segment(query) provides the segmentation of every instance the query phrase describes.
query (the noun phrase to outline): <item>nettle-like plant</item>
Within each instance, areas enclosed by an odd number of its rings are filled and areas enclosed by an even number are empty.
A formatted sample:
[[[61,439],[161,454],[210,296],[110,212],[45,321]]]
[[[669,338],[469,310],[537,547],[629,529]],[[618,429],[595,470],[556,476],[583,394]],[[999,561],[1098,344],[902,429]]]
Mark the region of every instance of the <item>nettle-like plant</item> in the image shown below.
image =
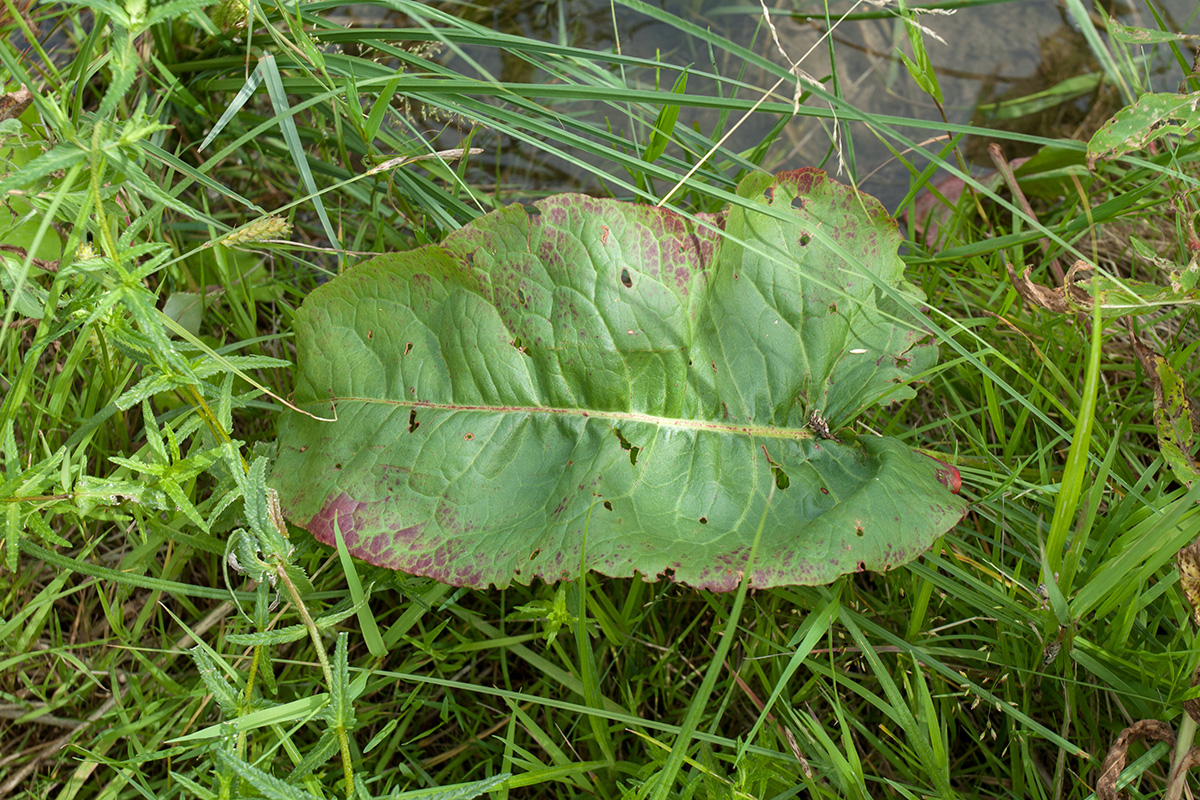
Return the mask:
[[[612,576],[669,576],[688,585],[717,590],[828,582],[849,571],[890,569],[916,557],[965,514],[956,471],[892,438],[858,434],[849,427],[870,406],[913,397],[911,382],[936,364],[937,342],[921,320],[922,293],[904,279],[897,228],[876,200],[830,180],[820,170],[804,169],[773,176],[751,174],[738,187],[738,202],[721,214],[686,217],[670,210],[568,194],[539,201],[534,215],[518,204],[480,218],[436,245],[372,259],[313,292],[296,316],[299,372],[294,401],[305,413],[287,412],[281,421],[278,458],[271,478],[287,517],[330,545],[340,536],[352,554],[378,565],[473,587],[574,577],[587,568]]]

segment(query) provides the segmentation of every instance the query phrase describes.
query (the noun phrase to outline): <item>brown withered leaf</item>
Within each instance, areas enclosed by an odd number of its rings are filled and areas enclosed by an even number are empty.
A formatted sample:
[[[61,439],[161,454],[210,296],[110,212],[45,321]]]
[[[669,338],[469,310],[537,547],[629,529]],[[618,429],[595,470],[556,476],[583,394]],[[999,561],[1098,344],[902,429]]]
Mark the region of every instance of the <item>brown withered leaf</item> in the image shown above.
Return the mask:
[[[1006,267],[1014,287],[1022,298],[1036,306],[1060,313],[1067,313],[1071,310],[1066,303],[1063,291],[1059,289],[1053,289],[1033,282],[1030,278],[1032,268],[1027,266],[1021,275],[1017,275],[1011,263],[1006,262]]]
[[[1183,701],[1183,707],[1192,720],[1200,724],[1200,698],[1194,698]],[[1192,686],[1195,687],[1200,684],[1200,665],[1198,665],[1192,680]]]
[[[1173,746],[1175,742],[1175,734],[1167,724],[1159,720],[1147,719],[1137,722],[1122,731],[1112,746],[1102,765],[1100,777],[1096,784],[1096,797],[1100,800],[1117,800],[1124,796],[1116,787],[1117,780],[1125,766],[1128,748],[1131,742],[1136,741],[1156,742],[1161,741]]]
[[[1200,301],[1200,288],[1187,288],[1180,282],[1178,286],[1164,287],[1151,283],[1113,276],[1097,271],[1093,265],[1078,259],[1063,278],[1063,286],[1057,289],[1037,284],[1030,280],[1030,269],[1026,268],[1022,275],[1017,275],[1010,263],[1006,265],[1014,288],[1030,303],[1057,313],[1090,313],[1097,304],[1102,315],[1107,318],[1146,314],[1158,311],[1164,306]]]
[[[1030,279],[1031,267],[1027,267],[1019,277],[1010,263],[1006,262],[1006,267],[1014,287],[1020,295],[1030,303],[1057,313],[1075,313],[1091,310],[1092,296],[1084,289],[1076,285],[1076,276],[1081,272],[1094,271],[1093,266],[1084,261],[1078,259],[1066,274],[1063,287],[1055,289],[1035,283]]]
[[[0,121],[19,117],[32,102],[33,94],[28,88],[23,87],[17,90],[0,95]]]
[[[1177,556],[1177,567],[1179,572],[1181,592],[1192,610],[1193,623],[1200,629],[1200,539],[1178,550]]]
[[[1163,796],[1169,800],[1176,800],[1184,796],[1185,785],[1189,771],[1200,764],[1200,748],[1193,747],[1177,762],[1173,765],[1168,780],[1167,790]]]

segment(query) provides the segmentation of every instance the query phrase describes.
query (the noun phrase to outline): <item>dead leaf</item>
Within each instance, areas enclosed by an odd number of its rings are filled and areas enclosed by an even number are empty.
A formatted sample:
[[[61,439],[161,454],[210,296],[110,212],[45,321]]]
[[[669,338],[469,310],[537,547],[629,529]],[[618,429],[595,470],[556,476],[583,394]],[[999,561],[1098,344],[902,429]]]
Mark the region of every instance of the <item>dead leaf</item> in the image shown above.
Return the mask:
[[[1096,797],[1100,800],[1117,800],[1124,795],[1116,789],[1116,782],[1125,766],[1129,744],[1134,741],[1156,742],[1161,741],[1173,746],[1175,742],[1175,734],[1167,724],[1158,720],[1149,719],[1142,720],[1123,730],[1112,746],[1103,763],[1099,780],[1096,784]]]
[[[1183,701],[1183,707],[1193,721],[1200,723],[1200,698],[1194,698]],[[1192,680],[1192,686],[1195,687],[1200,684],[1200,665],[1198,665]],[[1195,608],[1193,608],[1193,613],[1195,618]]]
[[[27,88],[23,87],[18,90],[0,95],[0,121],[19,117],[32,102],[34,94]]]
[[[1018,293],[1026,300],[1040,307],[1059,313],[1072,313],[1087,312],[1091,310],[1093,300],[1089,292],[1077,285],[1076,278],[1080,272],[1094,271],[1094,267],[1083,260],[1077,260],[1066,274],[1063,287],[1054,289],[1030,281],[1031,267],[1026,267],[1022,275],[1017,276],[1011,264],[1005,262],[1011,280]]]
[[[1036,306],[1060,313],[1070,313],[1072,309],[1067,305],[1062,289],[1052,289],[1033,282],[1030,278],[1032,268],[1027,266],[1020,277],[1016,274],[1011,263],[1006,262],[1006,267],[1014,287],[1022,298]]]
[[[1192,609],[1192,624],[1200,629],[1200,538],[1185,547],[1175,554],[1175,562],[1179,569],[1179,587],[1183,594],[1183,598]]]
[[[1169,800],[1177,800],[1183,796],[1186,785],[1187,776],[1190,770],[1200,764],[1200,748],[1193,747],[1183,758],[1173,765],[1168,780],[1167,790],[1163,796]]]

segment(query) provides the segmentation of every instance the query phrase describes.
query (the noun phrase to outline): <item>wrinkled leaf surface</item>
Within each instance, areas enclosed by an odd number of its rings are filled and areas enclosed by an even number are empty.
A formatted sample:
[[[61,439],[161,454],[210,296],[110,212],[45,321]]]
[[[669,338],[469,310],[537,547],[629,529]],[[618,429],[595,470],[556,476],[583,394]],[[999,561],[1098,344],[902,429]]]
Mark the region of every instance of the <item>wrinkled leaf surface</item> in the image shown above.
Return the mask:
[[[1196,431],[1200,422],[1200,410],[1196,409],[1188,395],[1185,383],[1167,359],[1133,337],[1134,350],[1154,391],[1154,419],[1160,451],[1176,480],[1190,488],[1200,476],[1200,470],[1195,459],[1196,449]]]
[[[1092,169],[1098,160],[1116,158],[1146,147],[1152,142],[1169,134],[1186,135],[1200,126],[1200,93],[1179,94],[1161,93],[1146,93],[1130,105],[1120,110],[1094,134],[1088,144],[1087,164]]]
[[[947,489],[958,473],[890,438],[853,436],[845,427],[868,405],[913,396],[907,383],[937,360],[934,340],[893,297],[920,305],[920,292],[903,280],[896,228],[877,202],[808,169],[774,176],[750,176],[738,189],[747,206],[692,222],[668,210],[568,194],[547,198],[532,216],[518,205],[482,217],[436,246],[375,258],[316,290],[297,313],[297,405],[338,421],[320,422],[290,411],[282,417],[274,478],[286,516],[330,544],[337,524],[351,552],[371,563],[475,588],[578,576],[582,564],[610,576],[670,576],[694,586],[730,591],[740,582],[760,519],[766,518],[750,585],[817,584],[854,570],[888,570],[915,557],[964,515],[966,504]]]

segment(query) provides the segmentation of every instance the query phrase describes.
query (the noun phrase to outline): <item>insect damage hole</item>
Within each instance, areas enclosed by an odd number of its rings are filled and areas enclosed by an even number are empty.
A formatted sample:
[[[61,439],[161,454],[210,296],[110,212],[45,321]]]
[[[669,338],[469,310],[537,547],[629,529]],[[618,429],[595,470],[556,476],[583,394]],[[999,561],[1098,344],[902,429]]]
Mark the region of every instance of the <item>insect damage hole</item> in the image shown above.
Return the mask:
[[[420,425],[416,418],[416,413],[415,409],[409,411],[410,412],[408,428],[408,432],[411,433],[415,431]]]
[[[764,444],[762,450],[767,460],[769,468],[775,481],[776,488],[782,491],[787,489],[790,485],[790,478],[780,465],[775,462],[770,456]]]
[[[790,479],[786,472],[778,465],[772,465],[771,470],[774,476],[777,490],[786,490],[790,485]]]
[[[636,466],[638,455],[641,451],[640,447],[634,446],[626,439],[619,428],[613,428],[614,433],[618,439],[622,448],[629,452],[631,465]]]
[[[620,283],[626,288],[632,288],[633,282],[630,274],[627,268],[622,268],[620,275]]]
[[[413,348],[413,343],[407,342],[404,350],[402,355],[406,356],[410,354]]]

